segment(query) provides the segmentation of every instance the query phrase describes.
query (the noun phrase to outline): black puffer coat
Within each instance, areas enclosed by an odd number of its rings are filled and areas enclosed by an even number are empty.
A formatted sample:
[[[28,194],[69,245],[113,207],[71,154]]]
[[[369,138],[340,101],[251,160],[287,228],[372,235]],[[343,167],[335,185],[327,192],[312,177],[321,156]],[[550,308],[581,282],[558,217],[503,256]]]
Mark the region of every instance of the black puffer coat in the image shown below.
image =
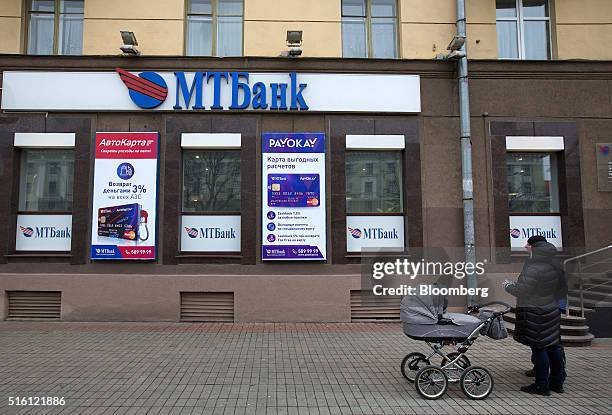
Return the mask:
[[[557,344],[560,339],[560,321],[559,300],[567,291],[565,276],[562,269],[555,258],[557,252],[555,246],[547,242],[542,241],[534,243],[531,258],[527,260],[517,282],[506,289],[511,295],[517,297],[516,318],[514,334],[514,339],[523,344],[539,349],[545,348]]]

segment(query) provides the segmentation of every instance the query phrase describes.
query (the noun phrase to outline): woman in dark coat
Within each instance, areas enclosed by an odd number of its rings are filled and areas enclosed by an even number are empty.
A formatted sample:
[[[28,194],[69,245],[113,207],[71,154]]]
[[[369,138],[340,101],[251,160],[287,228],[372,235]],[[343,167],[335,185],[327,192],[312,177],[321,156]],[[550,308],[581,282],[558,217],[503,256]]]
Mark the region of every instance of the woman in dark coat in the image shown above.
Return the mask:
[[[547,242],[543,236],[536,236],[528,239],[526,248],[530,251],[530,257],[526,262],[516,283],[504,282],[504,287],[506,291],[517,298],[516,317],[514,339],[521,343],[531,347],[532,353],[532,360],[535,370],[535,383],[521,388],[524,392],[546,396],[550,396],[550,390],[559,393],[563,393],[564,371],[563,352],[560,344],[560,332],[561,318],[559,310],[559,300],[567,291],[564,272],[555,258],[557,253],[555,246]]]

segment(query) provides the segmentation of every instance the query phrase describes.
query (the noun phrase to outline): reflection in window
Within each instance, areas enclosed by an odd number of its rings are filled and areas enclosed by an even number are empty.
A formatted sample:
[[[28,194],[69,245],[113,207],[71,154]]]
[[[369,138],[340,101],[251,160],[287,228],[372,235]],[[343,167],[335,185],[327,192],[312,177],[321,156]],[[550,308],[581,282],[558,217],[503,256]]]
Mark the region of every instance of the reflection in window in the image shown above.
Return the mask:
[[[498,57],[504,59],[522,59],[545,60],[550,59],[550,17],[548,0],[496,0],[496,21],[498,48]]]
[[[346,213],[403,213],[402,177],[402,171],[401,152],[397,151],[346,151]]]
[[[74,151],[66,149],[23,149],[21,157],[19,201],[19,212],[72,212],[73,188],[74,156]]]
[[[27,54],[50,55],[54,54],[67,55],[82,55],[83,34],[84,0],[30,0],[28,12],[28,31]]]
[[[509,202],[510,213],[559,213],[558,181],[557,176],[557,158],[555,153],[507,153],[507,171]]]
[[[397,58],[397,48],[397,7],[396,0],[342,0],[342,29],[343,57]]]
[[[206,150],[184,150],[183,155],[183,212],[240,212],[240,197],[241,191],[240,150],[220,150],[214,151]]]
[[[189,0],[187,20],[187,39],[186,52],[188,56],[242,56],[243,8],[243,0]]]

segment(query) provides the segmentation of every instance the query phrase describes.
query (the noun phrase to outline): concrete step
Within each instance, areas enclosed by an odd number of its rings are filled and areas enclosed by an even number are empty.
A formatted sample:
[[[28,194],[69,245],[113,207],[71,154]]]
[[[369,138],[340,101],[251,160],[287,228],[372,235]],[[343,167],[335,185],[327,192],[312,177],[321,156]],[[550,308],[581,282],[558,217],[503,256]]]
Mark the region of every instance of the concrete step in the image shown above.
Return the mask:
[[[584,276],[582,277],[583,284],[589,283],[598,284],[612,283],[612,274],[608,275],[602,274],[594,274],[596,275]],[[576,284],[580,282],[576,275],[567,281],[571,284]]]
[[[599,301],[612,302],[612,294],[603,292],[587,290],[583,290],[583,298],[595,301]],[[579,298],[580,296],[580,290],[570,290],[569,293],[570,297],[574,297]]]
[[[569,311],[570,311],[570,315],[580,317],[581,315],[581,311],[580,307],[576,306],[572,306],[568,307]],[[584,311],[585,315],[586,314],[594,312],[594,309],[590,308],[585,308]]]
[[[608,297],[600,297],[591,295],[587,295],[585,292],[584,297],[584,306],[587,308],[593,309],[597,307],[612,307],[612,298]],[[580,298],[579,293],[570,293],[568,299],[570,304],[580,304]]]
[[[561,345],[568,347],[586,347],[590,346],[592,342],[595,337],[590,333],[580,335],[561,335]],[[514,333],[514,324],[509,322],[505,322],[505,325],[509,333]]]
[[[584,283],[583,286],[583,290],[593,292],[604,293],[610,295],[612,295],[612,281],[611,281],[607,283]],[[569,291],[578,291],[579,289],[580,288],[575,288],[571,290]]]

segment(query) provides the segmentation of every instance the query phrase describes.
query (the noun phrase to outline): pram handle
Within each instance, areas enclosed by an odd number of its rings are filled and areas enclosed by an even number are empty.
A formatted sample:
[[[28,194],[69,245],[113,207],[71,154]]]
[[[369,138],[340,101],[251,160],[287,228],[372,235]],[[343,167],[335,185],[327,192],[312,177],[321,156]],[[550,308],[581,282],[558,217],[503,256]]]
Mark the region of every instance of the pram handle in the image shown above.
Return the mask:
[[[493,301],[478,305],[473,305],[469,307],[468,308],[468,312],[475,312],[479,311],[479,309],[489,306],[494,305],[501,305],[505,307],[506,309],[502,311],[494,311],[493,314],[495,316],[500,316],[510,312],[512,307],[508,304],[504,302],[500,301]]]

